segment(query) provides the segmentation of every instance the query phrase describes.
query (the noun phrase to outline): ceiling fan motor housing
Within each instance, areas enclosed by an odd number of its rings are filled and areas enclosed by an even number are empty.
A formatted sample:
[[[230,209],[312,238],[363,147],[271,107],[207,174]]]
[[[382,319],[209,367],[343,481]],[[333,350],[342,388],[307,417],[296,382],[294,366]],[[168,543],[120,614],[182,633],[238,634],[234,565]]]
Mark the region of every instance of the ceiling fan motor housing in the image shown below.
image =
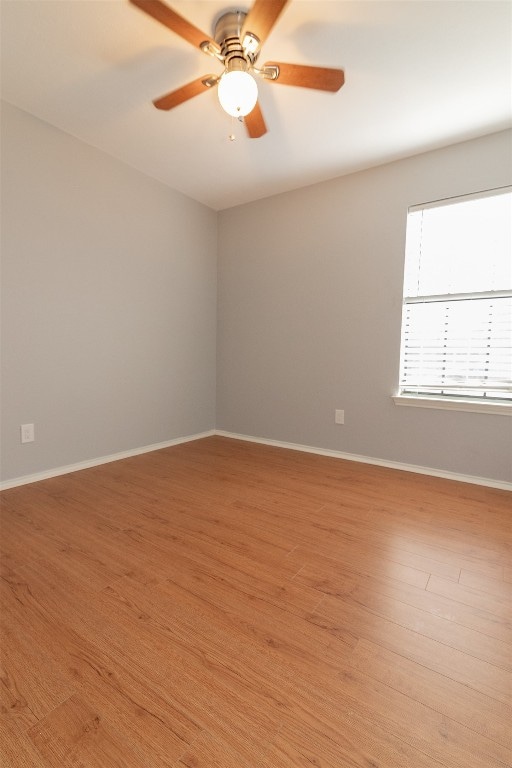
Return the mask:
[[[220,16],[215,25],[214,39],[221,48],[221,55],[224,59],[226,71],[246,71],[252,67],[256,60],[258,53],[259,40],[253,35],[247,35],[250,39],[245,43],[250,47],[243,49],[241,37],[242,29],[247,13],[240,11],[230,11]],[[254,48],[256,52],[251,52],[250,48]]]

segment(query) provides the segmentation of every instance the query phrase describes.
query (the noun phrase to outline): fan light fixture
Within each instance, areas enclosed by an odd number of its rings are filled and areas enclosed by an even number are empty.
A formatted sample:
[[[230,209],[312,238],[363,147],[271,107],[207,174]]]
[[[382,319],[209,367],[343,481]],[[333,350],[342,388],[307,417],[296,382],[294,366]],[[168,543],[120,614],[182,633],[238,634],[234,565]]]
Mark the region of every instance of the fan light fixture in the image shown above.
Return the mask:
[[[247,71],[235,70],[224,72],[218,83],[218,95],[220,103],[225,112],[234,117],[242,117],[248,115],[255,107],[258,97],[258,89],[255,79]]]
[[[153,103],[158,110],[171,110],[199,94],[217,87],[220,103],[227,115],[243,118],[249,138],[258,138],[266,134],[267,129],[258,100],[258,89],[253,75],[270,82],[330,92],[337,92],[344,83],[344,73],[341,69],[275,62],[267,62],[261,66],[256,66],[262,45],[268,36],[281,13],[290,0],[253,0],[248,12],[237,10],[226,11],[219,16],[214,24],[213,38],[196,27],[161,0],[129,0],[132,4],[210,57],[222,63],[224,70],[220,76],[210,73],[196,79],[154,100]]]

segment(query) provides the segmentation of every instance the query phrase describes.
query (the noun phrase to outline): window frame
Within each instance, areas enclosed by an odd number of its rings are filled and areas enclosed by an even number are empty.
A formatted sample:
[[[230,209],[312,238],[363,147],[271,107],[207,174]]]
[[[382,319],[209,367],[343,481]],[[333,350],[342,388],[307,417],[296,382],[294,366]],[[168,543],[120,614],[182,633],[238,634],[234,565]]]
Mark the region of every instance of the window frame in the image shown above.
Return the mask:
[[[469,397],[461,395],[434,393],[415,393],[402,388],[402,370],[404,355],[404,327],[406,308],[408,304],[442,301],[446,302],[484,298],[512,297],[512,286],[511,289],[488,291],[477,291],[465,293],[441,294],[410,296],[403,295],[402,302],[402,314],[400,340],[400,363],[398,389],[393,398],[395,405],[482,413],[508,415],[512,416],[512,400],[493,397],[487,399],[485,395]],[[472,200],[495,196],[512,192],[512,185],[445,198],[427,203],[410,206],[407,211],[407,217],[412,213]],[[405,272],[406,262],[404,258],[404,280],[402,290],[403,294],[405,290]]]

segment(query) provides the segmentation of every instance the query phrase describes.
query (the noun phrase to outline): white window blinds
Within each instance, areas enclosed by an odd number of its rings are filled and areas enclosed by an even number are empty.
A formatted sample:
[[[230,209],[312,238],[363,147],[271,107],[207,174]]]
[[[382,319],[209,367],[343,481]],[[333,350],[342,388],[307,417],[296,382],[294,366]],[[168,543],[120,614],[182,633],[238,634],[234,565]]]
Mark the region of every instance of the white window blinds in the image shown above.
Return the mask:
[[[512,401],[512,191],[508,188],[490,193],[470,196],[412,208],[408,213],[401,353],[400,394],[427,395]]]

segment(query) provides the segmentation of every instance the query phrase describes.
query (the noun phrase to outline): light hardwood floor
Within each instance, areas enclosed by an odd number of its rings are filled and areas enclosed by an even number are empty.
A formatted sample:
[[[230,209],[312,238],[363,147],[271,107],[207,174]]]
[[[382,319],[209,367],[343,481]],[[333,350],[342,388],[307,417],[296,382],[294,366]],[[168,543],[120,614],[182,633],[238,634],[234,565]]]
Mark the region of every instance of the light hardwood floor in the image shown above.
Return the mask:
[[[0,680],[3,766],[10,768],[306,768],[484,768],[512,766],[512,497],[507,492],[221,438],[213,437],[3,492],[2,497],[2,668]]]

